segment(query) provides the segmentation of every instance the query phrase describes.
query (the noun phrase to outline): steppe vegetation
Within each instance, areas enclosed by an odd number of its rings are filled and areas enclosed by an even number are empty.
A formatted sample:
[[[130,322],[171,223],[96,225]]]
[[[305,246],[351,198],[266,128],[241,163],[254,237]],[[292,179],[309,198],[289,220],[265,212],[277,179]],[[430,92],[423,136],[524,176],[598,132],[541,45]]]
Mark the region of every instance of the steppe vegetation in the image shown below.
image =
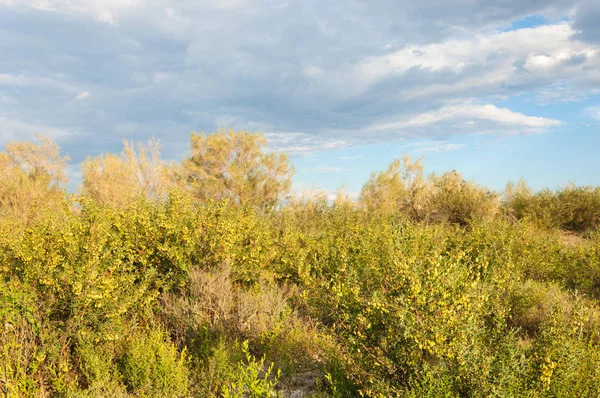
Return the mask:
[[[492,192],[452,171],[439,175],[424,174],[422,160],[399,159],[367,181],[356,203],[340,192],[335,202],[315,192],[300,197],[289,195],[293,169],[287,155],[267,152],[264,136],[223,130],[211,135],[191,135],[191,154],[178,165],[163,161],[157,140],[144,144],[125,142],[122,154],[107,154],[84,161],[82,185],[74,195],[65,191],[67,159],[50,139],[8,144],[0,156],[0,389],[6,396],[125,397],[267,397],[297,395],[324,397],[596,397],[600,395],[600,188],[568,186],[557,190],[532,191],[524,181],[508,185],[504,193]]]

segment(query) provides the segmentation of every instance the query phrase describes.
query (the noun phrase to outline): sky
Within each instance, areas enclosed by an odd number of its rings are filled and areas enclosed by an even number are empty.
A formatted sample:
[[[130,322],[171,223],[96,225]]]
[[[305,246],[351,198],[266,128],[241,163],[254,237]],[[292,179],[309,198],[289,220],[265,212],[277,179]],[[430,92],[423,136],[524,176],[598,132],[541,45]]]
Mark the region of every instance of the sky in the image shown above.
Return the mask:
[[[562,187],[568,183],[600,186],[600,0],[553,0],[343,0],[0,0],[0,147],[12,140],[31,140],[35,133],[52,137],[72,159],[68,171],[74,186],[81,179],[80,164],[87,157],[122,150],[122,139],[145,141],[152,137],[162,140],[164,158],[177,161],[188,155],[190,131],[211,133],[220,127],[266,133],[270,151],[287,151],[295,164],[294,192],[318,187],[332,194],[342,186],[355,199],[371,172],[379,171],[404,154],[424,158],[425,171],[439,173],[453,169],[485,186],[501,191],[507,182],[525,178],[534,189]]]

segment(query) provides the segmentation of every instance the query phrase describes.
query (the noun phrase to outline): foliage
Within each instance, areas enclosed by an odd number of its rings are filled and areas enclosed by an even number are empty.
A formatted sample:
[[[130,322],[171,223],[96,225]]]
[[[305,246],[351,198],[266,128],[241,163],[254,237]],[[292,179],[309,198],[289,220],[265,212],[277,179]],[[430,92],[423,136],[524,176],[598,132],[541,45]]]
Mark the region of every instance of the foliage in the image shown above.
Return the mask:
[[[502,207],[504,212],[513,219],[520,220],[526,216],[527,207],[532,195],[532,190],[527,185],[525,181],[521,178],[517,183],[509,182],[506,187],[503,200]]]
[[[430,188],[430,181],[423,175],[423,157],[413,162],[408,155],[404,155],[402,161],[395,159],[384,172],[377,173],[373,173],[363,187],[360,199],[361,204],[371,211],[398,212],[405,212],[416,218],[423,217],[422,213],[428,197]]]
[[[35,217],[40,208],[51,206],[55,208],[61,208],[64,195],[60,188],[60,184],[68,181],[65,173],[66,163],[70,158],[60,156],[60,148],[48,138],[35,135],[39,143],[23,142],[12,142],[6,145],[5,151],[0,153],[0,215],[19,218],[25,220]]]
[[[160,397],[181,397],[187,395],[188,383],[188,370],[186,366],[186,353],[185,348],[180,354],[176,349],[160,331],[152,330],[147,334],[141,333],[131,335],[127,341],[127,349],[121,360],[120,366],[124,381],[136,396]]]
[[[0,387],[7,396],[127,397],[132,396],[289,396],[296,388],[319,397],[567,396],[598,397],[600,390],[600,231],[594,230],[597,189],[571,187],[555,192],[532,193],[523,183],[507,191],[499,216],[497,195],[453,173],[423,177],[420,161],[405,160],[369,180],[358,208],[341,192],[333,204],[321,192],[274,205],[285,191],[278,181],[265,202],[251,174],[243,184],[221,181],[215,184],[191,177],[180,189],[157,188],[150,177],[135,180],[136,193],[123,199],[89,193],[69,201],[58,187],[60,174],[3,156],[5,169],[33,180],[44,174],[45,189],[61,195],[60,207],[47,197],[22,218],[4,208],[0,220]],[[56,147],[50,145],[46,157],[62,164]],[[263,154],[254,145],[236,153]],[[154,168],[139,168],[141,175],[156,176]],[[14,155],[39,150],[30,145],[26,151],[8,149]],[[231,132],[216,138],[226,141],[237,137]]]
[[[462,176],[455,171],[451,171],[440,176],[432,176],[432,182],[433,187],[429,204],[430,208],[429,211],[430,217],[437,218],[449,222],[465,226],[475,219],[491,219],[498,213],[499,205],[497,198],[497,194],[479,186],[473,182],[464,180]]]
[[[539,226],[546,229],[559,229],[576,232],[590,232],[600,227],[600,188],[568,186],[555,191],[543,190],[534,194],[522,188],[508,198],[505,208],[518,219],[528,218]]]
[[[137,148],[133,142],[124,140],[124,149],[120,156],[108,153],[94,158],[89,157],[82,165],[83,182],[82,189],[82,196],[92,198],[100,203],[116,207],[124,207],[138,196],[143,195],[154,200],[159,200],[164,198],[168,191],[175,183],[176,172],[173,167],[169,167],[160,157],[161,145],[157,140],[150,140],[147,144],[137,143]]]
[[[263,135],[221,129],[217,133],[209,135],[191,133],[191,140],[192,149],[191,156],[184,163],[189,186],[195,196],[201,200],[212,199],[229,199],[236,203],[243,204],[253,203],[260,206],[274,206],[289,190],[293,173],[293,168],[290,164],[287,155],[275,153],[265,154],[262,149],[268,144]]]
[[[258,361],[250,354],[247,341],[242,343],[241,350],[245,357],[245,362],[239,362],[236,371],[236,376],[233,381],[223,386],[222,392],[223,398],[235,398],[239,397],[264,398],[281,396],[274,390],[281,372],[279,370],[273,379],[271,378],[273,371],[273,363],[269,366],[261,377],[264,366],[265,358],[263,357]]]
[[[371,212],[398,213],[404,214],[414,220],[442,221],[466,225],[474,219],[490,219],[496,215],[498,208],[497,195],[469,181],[465,181],[461,175],[455,171],[449,172],[439,176],[433,175],[425,176],[423,172],[422,158],[414,162],[405,154],[401,161],[397,159],[389,165],[386,171],[372,174],[363,187],[359,201],[362,206]]]

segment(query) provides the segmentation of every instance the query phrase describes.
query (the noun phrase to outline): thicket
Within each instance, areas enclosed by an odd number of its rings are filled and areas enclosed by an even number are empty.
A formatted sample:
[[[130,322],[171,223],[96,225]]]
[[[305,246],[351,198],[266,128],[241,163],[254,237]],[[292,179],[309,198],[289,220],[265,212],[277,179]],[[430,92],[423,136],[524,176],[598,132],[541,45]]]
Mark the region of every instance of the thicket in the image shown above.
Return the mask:
[[[122,155],[108,155],[86,161],[81,192],[73,196],[60,188],[66,160],[51,141],[10,144],[0,156],[0,389],[6,396],[129,397],[182,397],[191,396],[256,397],[287,396],[294,390],[319,397],[600,396],[600,276],[599,189],[577,187],[533,193],[521,182],[500,195],[463,179],[457,172],[426,176],[420,163],[406,158],[368,180],[356,205],[341,193],[332,204],[324,196],[286,197],[293,169],[284,154],[265,155],[263,137],[223,130],[212,136],[192,136],[193,152],[180,166],[161,161],[158,142],[135,146],[128,142]]]

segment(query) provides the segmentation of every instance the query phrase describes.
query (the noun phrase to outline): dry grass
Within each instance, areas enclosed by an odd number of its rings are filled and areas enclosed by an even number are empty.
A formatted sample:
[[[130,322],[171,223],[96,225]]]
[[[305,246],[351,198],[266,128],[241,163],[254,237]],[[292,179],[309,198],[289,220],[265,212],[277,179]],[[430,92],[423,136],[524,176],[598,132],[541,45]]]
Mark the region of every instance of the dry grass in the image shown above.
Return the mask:
[[[512,326],[520,328],[528,334],[531,335],[537,332],[544,321],[548,319],[552,314],[556,314],[565,320],[570,317],[573,311],[573,302],[569,294],[563,290],[557,285],[552,284],[548,286],[532,280],[529,280],[524,283],[518,284],[512,294],[512,303],[511,307],[512,313],[510,320]]]
[[[316,326],[293,311],[289,301],[297,292],[296,287],[289,285],[279,285],[262,279],[256,287],[248,288],[237,285],[232,279],[231,266],[227,264],[220,268],[213,270],[192,269],[189,274],[189,280],[182,294],[165,294],[162,298],[162,305],[165,319],[174,333],[177,341],[184,342],[197,336],[200,330],[205,329],[233,340],[249,340],[256,351],[287,356],[290,361],[301,359],[309,361],[313,358],[319,357],[319,350],[315,344],[318,334]]]

